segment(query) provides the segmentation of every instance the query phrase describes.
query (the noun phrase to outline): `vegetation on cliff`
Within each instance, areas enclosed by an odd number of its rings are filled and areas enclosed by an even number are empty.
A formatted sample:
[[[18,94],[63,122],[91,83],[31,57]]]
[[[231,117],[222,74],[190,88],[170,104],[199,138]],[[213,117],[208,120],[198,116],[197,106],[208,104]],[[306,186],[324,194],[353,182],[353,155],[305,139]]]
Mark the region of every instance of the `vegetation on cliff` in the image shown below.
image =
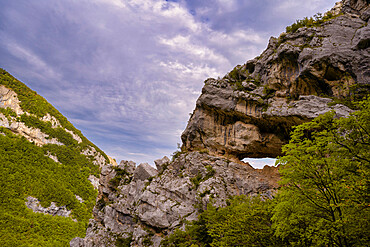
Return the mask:
[[[238,197],[231,199],[228,206],[224,208],[216,208],[209,204],[206,210],[201,213],[197,221],[187,224],[185,231],[178,230],[163,241],[162,246],[314,246],[366,246],[369,242],[370,203],[369,199],[370,181],[370,157],[368,150],[370,143],[370,98],[357,104],[360,110],[353,113],[347,118],[336,119],[334,113],[330,112],[317,118],[310,122],[297,126],[291,135],[291,140],[283,149],[285,155],[279,159],[280,171],[282,176],[281,187],[274,199]]]
[[[51,127],[50,122],[43,122],[39,119],[49,114],[57,119],[63,128],[72,131],[80,137],[82,141],[79,145],[81,150],[89,146],[93,147],[102,154],[107,161],[109,160],[105,153],[91,142],[77,129],[54,107],[41,96],[26,86],[26,85],[15,78],[2,68],[0,68],[0,85],[2,85],[9,89],[13,90],[17,95],[20,101],[20,106],[22,110],[34,115],[28,115],[26,114],[22,115],[20,120],[30,127],[38,128],[42,127],[42,131],[49,135],[58,139],[65,144],[75,143],[75,141],[71,139],[68,132],[61,133],[62,131],[57,128],[53,130]],[[9,113],[9,110],[1,110],[5,112],[8,111],[8,114],[15,114],[13,113]],[[64,143],[63,140],[68,142]]]
[[[60,143],[37,145],[17,133],[13,133],[10,127],[0,127],[0,238],[3,246],[67,246],[72,238],[79,236],[84,237],[89,220],[92,216],[92,211],[98,193],[88,179],[90,175],[99,176],[99,165],[94,164],[96,158],[89,153],[85,156],[86,150],[94,150],[104,158],[105,154],[83,136],[68,120],[43,98],[6,72],[0,69],[0,84],[15,92],[20,102],[20,107],[26,113],[18,114],[10,108],[0,108],[0,113],[5,116],[9,123],[22,123],[33,129],[38,129],[48,136],[47,139],[55,138]],[[57,207],[65,207],[70,213],[70,217],[56,216],[40,213],[36,213],[25,205],[29,196],[39,199],[40,207],[47,208],[54,202]],[[61,124],[55,126],[49,121],[41,118],[47,115],[54,117]],[[78,135],[78,137],[73,136],[72,133]]]
[[[323,15],[320,13],[315,14],[314,17],[309,17],[311,18],[306,17],[300,20],[298,20],[294,23],[291,25],[286,27],[286,33],[292,33],[296,32],[299,28],[304,27],[317,27],[321,25],[325,22],[330,20],[336,17],[341,14],[335,15],[334,16],[331,12],[327,12],[327,13]]]
[[[24,138],[13,134],[3,126],[0,130],[0,185],[1,189],[0,198],[0,237],[4,246],[66,246],[70,239],[76,236],[84,236],[85,228],[92,211],[97,193],[87,178],[92,172],[97,173],[97,168],[82,155],[75,150],[54,145],[38,147]],[[34,212],[26,207],[25,202],[28,195],[34,196],[39,199],[42,206],[47,208],[52,201],[59,205],[66,205],[68,210],[72,210],[72,217],[79,221],[75,222],[70,218],[59,216],[52,216]],[[47,156],[51,149],[55,152],[61,163],[57,163]],[[81,204],[74,195],[78,195],[85,201]]]

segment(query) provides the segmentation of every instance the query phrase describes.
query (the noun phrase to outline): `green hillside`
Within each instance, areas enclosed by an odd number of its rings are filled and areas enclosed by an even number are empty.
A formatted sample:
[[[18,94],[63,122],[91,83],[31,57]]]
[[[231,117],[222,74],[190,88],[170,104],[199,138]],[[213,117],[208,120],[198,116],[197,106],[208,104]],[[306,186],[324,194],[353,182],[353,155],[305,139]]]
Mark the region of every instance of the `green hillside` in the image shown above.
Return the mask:
[[[0,113],[6,117],[9,122],[23,122],[26,126],[39,129],[50,137],[65,145],[52,144],[36,145],[9,127],[0,127],[0,238],[3,246],[69,246],[69,241],[76,236],[83,237],[89,220],[92,216],[92,210],[98,193],[88,179],[89,175],[99,176],[99,166],[93,163],[95,160],[95,156],[82,154],[83,150],[94,149],[108,161],[107,156],[93,144],[84,137],[68,120],[43,98],[16,79],[4,70],[0,68],[0,84],[15,92],[20,102],[20,107],[26,113],[17,115],[11,108],[0,108]],[[58,206],[66,206],[67,210],[71,210],[70,217],[54,216],[41,213],[35,213],[25,205],[28,196],[32,196],[40,201],[42,207],[46,208],[50,206],[53,201]],[[51,122],[42,120],[47,113],[59,120],[60,126],[53,126]],[[67,129],[80,137],[82,141],[77,141]],[[78,201],[77,196],[82,198],[83,202]],[[50,158],[55,156],[57,160]]]

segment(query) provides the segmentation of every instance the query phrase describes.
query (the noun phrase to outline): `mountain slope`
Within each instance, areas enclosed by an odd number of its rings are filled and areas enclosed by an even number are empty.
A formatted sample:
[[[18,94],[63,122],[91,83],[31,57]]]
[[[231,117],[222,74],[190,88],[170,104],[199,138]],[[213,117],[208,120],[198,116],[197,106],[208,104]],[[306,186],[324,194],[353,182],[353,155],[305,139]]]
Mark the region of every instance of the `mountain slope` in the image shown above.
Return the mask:
[[[0,73],[0,190],[0,238],[4,246],[66,246],[71,238],[78,236],[83,236],[94,205],[97,192],[96,182],[99,176],[100,167],[109,162],[107,156],[87,139],[61,114],[43,98],[1,68]]]

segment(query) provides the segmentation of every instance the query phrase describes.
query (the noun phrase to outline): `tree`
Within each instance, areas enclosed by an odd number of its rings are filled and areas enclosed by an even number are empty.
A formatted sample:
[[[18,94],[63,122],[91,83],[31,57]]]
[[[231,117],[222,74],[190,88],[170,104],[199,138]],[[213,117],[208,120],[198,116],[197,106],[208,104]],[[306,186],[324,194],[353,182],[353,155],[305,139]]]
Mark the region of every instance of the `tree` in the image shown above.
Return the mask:
[[[274,214],[272,218],[276,236],[281,237],[294,246],[366,246],[370,241],[369,223],[370,217],[369,185],[370,157],[369,151],[370,143],[370,98],[357,104],[360,110],[353,113],[347,118],[335,119],[335,112],[330,112],[317,118],[312,121],[296,127],[291,136],[291,142],[282,148],[285,156],[279,159],[281,166],[280,172],[282,176],[281,183],[282,187],[275,201]]]
[[[211,245],[213,247],[242,246],[285,246],[279,239],[274,236],[271,219],[272,214],[270,206],[271,202],[269,199],[258,197],[260,196],[250,197],[242,195],[229,200],[228,207],[218,208],[211,206],[205,212],[207,220],[207,226],[209,235],[213,238]]]
[[[270,206],[271,201],[257,196],[253,197],[248,197],[243,195],[234,197],[228,200],[228,205],[225,207],[216,207],[209,203],[207,209],[199,215],[198,220],[188,223],[185,228],[185,231],[177,230],[171,235],[162,241],[161,246],[175,246],[180,247],[184,246],[212,247],[235,246],[286,246],[275,236],[271,226],[272,225],[271,218],[272,214]]]

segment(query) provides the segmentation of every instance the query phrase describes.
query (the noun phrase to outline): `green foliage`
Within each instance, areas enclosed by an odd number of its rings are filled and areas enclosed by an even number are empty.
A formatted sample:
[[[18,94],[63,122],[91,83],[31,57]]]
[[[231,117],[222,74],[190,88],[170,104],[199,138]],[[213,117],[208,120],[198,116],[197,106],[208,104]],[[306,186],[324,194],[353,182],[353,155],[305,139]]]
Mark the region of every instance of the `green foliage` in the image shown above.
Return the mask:
[[[235,86],[235,90],[242,91],[249,91],[251,90],[243,86],[242,82],[245,81],[248,83],[252,83],[258,86],[261,84],[261,79],[259,75],[258,75],[254,78],[250,76],[248,71],[247,69],[243,71],[241,68],[240,64],[239,66],[237,66],[227,75],[234,80],[230,83]]]
[[[148,247],[153,246],[153,240],[152,242],[151,237],[155,234],[151,233],[147,235],[143,238],[142,243],[144,247]]]
[[[20,101],[20,105],[23,110],[27,112],[35,115],[36,117],[40,118],[48,114],[55,117],[60,123],[62,127],[74,132],[76,134],[81,137],[82,143],[79,144],[82,150],[84,147],[91,146],[95,148],[95,149],[103,155],[107,162],[109,162],[109,160],[105,153],[84,137],[81,132],[74,127],[61,113],[45,100],[42,96],[38,95],[35,91],[33,91],[24,84],[16,79],[3,69],[0,68],[0,84],[14,91],[17,95]],[[63,141],[67,142],[71,141],[67,134],[63,134],[61,129],[54,131],[59,133],[55,133],[55,135],[59,136]],[[30,124],[34,123],[34,121],[30,120]]]
[[[173,161],[179,157],[181,155],[187,152],[187,150],[183,147],[179,144],[181,143],[177,143],[177,149],[179,149],[175,151],[172,155],[172,161]]]
[[[9,130],[5,128],[0,128],[0,132],[5,134],[0,136],[0,226],[0,239],[4,240],[5,246],[67,246],[72,238],[78,236],[83,237],[94,206],[97,193],[87,178],[92,174],[98,176],[100,168],[92,163],[93,158],[80,153],[91,145],[107,159],[105,154],[89,141],[51,105],[44,99],[5,71],[0,68],[0,84],[14,91],[21,102],[20,106],[26,112],[31,113],[18,116],[9,108],[0,108],[0,112],[4,114],[9,120],[23,122],[30,127],[39,129],[51,138],[55,138],[64,145],[49,144],[38,147],[20,135],[15,135]],[[59,206],[65,206],[72,211],[71,216],[79,222],[75,222],[70,218],[52,216],[36,213],[26,207],[25,203],[27,196],[33,196],[40,200],[41,206],[48,207],[52,201]],[[48,114],[55,117],[63,127],[53,127],[50,122],[42,121],[41,118]],[[70,130],[81,137],[83,143],[78,143],[65,129]],[[85,201],[80,204],[75,195],[79,196]],[[57,158],[58,163],[47,156],[52,155]]]
[[[233,79],[237,81],[240,81],[241,80],[239,72],[239,70],[238,66],[236,67],[230,72],[229,71],[229,76]]]
[[[204,168],[206,168],[207,172],[205,177],[204,180],[207,180],[215,175],[216,172],[211,165],[208,165]]]
[[[184,231],[176,230],[173,235],[169,236],[162,241],[161,245],[166,247],[179,246],[233,246],[284,246],[283,242],[274,236],[274,233],[271,227],[271,219],[272,213],[270,207],[270,201],[255,197],[237,196],[228,201],[228,206],[221,208],[217,208],[211,205],[203,212],[199,216],[198,220],[187,224]]]
[[[125,185],[130,183],[132,179],[132,176],[125,170],[118,167],[113,167],[116,173],[115,177],[110,180],[109,183],[110,187],[115,191],[120,184],[123,179],[123,184],[125,184]]]
[[[200,172],[195,176],[191,178],[190,179],[190,180],[193,184],[193,189],[197,189],[199,186],[201,182],[205,181],[214,176],[216,172],[212,167],[211,165],[208,165],[204,168],[206,168],[207,172],[205,176],[203,178],[203,176]]]
[[[7,107],[8,108],[0,108],[0,113],[2,113],[6,118],[7,116],[8,121],[11,121],[11,117],[12,117],[16,118],[17,116],[17,115],[11,108]]]
[[[275,89],[270,88],[266,85],[265,84],[263,91],[263,92],[265,95],[265,96],[261,98],[266,99],[273,97],[273,96],[276,91]]]
[[[293,131],[290,143],[283,147],[283,151],[286,155],[278,160],[282,167],[280,171],[282,175],[282,187],[277,198],[273,219],[276,235],[284,239],[288,239],[291,245],[306,246],[364,246],[369,243],[370,215],[370,200],[369,196],[370,186],[370,155],[368,151],[370,144],[370,99],[358,103],[359,110],[347,118],[335,119],[333,111],[317,118],[313,121],[299,126]]]
[[[64,130],[64,129],[60,127],[52,128],[52,123],[43,121],[36,117],[31,115],[24,114],[20,116],[19,120],[29,127],[37,128],[41,130],[43,133],[48,134],[50,138],[56,138],[62,143],[68,146],[75,146],[79,143],[74,139],[73,139],[72,135]]]
[[[304,27],[317,27],[324,23],[324,22],[328,21],[337,17],[339,15],[334,16],[331,12],[328,12],[324,15],[320,14],[322,13],[318,13],[313,17],[309,17],[311,18],[305,17],[304,19],[300,20],[298,20],[290,26],[286,27],[286,33],[292,33],[296,32],[299,28]]]
[[[197,189],[202,181],[203,181],[203,177],[201,173],[198,173],[197,175],[191,178],[190,179],[190,180],[193,184],[193,189]]]
[[[129,236],[125,238],[126,237],[117,237],[115,242],[115,246],[118,247],[130,247],[131,245],[131,243],[133,239],[132,234],[129,235]]]
[[[22,137],[13,134],[8,129],[1,127],[0,131],[6,135],[0,135],[0,185],[1,189],[0,198],[0,237],[4,246],[67,246],[69,241],[74,237],[79,236],[83,237],[85,233],[85,228],[91,215],[97,193],[87,179],[88,174],[98,174],[98,169],[85,156],[80,154],[78,150],[69,148],[65,146],[47,145],[39,148]],[[26,207],[25,203],[27,196],[33,196],[39,199],[42,207],[49,207],[51,202],[55,202],[59,205],[66,205],[68,210],[72,210],[72,216],[79,221],[75,223],[72,219],[57,216],[53,217],[39,213],[34,213]],[[58,163],[46,156],[50,153],[56,156],[61,163]],[[81,203],[76,199],[75,195],[79,195],[85,201]]]
[[[204,247],[209,246],[212,241],[211,237],[208,233],[206,213],[199,215],[198,220],[187,223],[185,227],[185,232],[178,229],[172,234],[163,239],[161,243],[161,247],[186,247],[193,246]]]

